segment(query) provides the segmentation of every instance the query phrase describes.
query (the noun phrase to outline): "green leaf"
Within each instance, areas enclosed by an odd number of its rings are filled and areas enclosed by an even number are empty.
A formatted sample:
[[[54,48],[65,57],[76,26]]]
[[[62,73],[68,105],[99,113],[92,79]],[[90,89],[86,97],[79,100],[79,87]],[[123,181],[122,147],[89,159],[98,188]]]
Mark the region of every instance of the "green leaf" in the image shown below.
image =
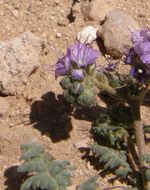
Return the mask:
[[[143,156],[142,154],[141,160],[145,161],[146,163],[150,163],[150,154],[144,154]]]
[[[150,182],[150,169],[146,169],[145,172],[145,176],[148,182],[149,180]]]
[[[98,185],[97,181],[99,177],[100,176],[94,176],[90,178],[77,187],[76,190],[98,190],[99,189],[99,185]]]
[[[115,110],[117,109],[113,107],[112,112],[110,110],[109,113],[101,115],[100,119],[96,122],[95,126],[92,127],[92,132],[98,134],[108,140],[106,141],[112,146],[117,145],[118,148],[120,148],[120,147],[124,141],[124,137],[125,137],[129,136],[128,131],[127,119],[123,119],[125,120],[121,123],[120,121],[120,117],[124,117],[122,116],[126,114],[125,113],[121,115],[122,114],[118,115]],[[118,108],[119,110],[122,108]],[[113,115],[112,113],[113,111]]]
[[[79,95],[77,99],[77,103],[82,106],[89,106],[94,104],[96,100],[96,94],[95,90],[91,88],[92,89],[87,89],[89,88],[85,89],[84,90],[80,95]]]
[[[44,170],[45,170],[45,166],[43,162],[42,158],[38,157],[34,157],[34,158],[31,159],[33,160],[29,160],[25,162],[21,165],[18,167],[18,172],[40,172]]]
[[[126,161],[126,159],[125,154],[123,157],[123,152],[117,152],[114,150],[113,149],[102,146],[95,144],[90,147],[90,148],[97,158],[98,157],[99,157],[99,161],[105,163],[104,168],[105,169],[114,169],[114,173],[124,179],[124,178],[128,177],[127,176],[131,171],[131,169],[129,165]]]
[[[31,177],[29,177],[23,184],[22,183],[21,190],[27,190],[33,188],[35,190],[38,188],[45,189],[55,190],[59,190],[59,188],[55,180],[51,177],[45,173],[40,173],[42,174],[35,175]]]
[[[144,132],[146,133],[150,133],[150,125],[146,125],[145,127],[144,125]]]
[[[22,159],[25,154],[25,161],[19,166],[18,167],[18,171],[21,172],[27,172],[27,173],[29,177],[25,178],[24,182],[21,187],[21,190],[28,190],[31,188],[34,190],[38,189],[38,188],[42,189],[53,190],[66,190],[66,186],[70,186],[71,185],[71,181],[70,177],[71,177],[73,173],[74,167],[71,166],[69,161],[63,160],[53,160],[51,154],[50,157],[45,153],[43,148],[38,148],[42,146],[33,143],[29,143],[22,146],[21,147],[23,154]],[[35,150],[37,150],[37,154],[36,152]]]
[[[44,147],[40,145],[36,145],[36,144],[32,142],[27,142],[29,143],[26,143],[21,146],[22,154],[20,158],[20,160],[27,160],[33,157],[37,156],[45,151]]]

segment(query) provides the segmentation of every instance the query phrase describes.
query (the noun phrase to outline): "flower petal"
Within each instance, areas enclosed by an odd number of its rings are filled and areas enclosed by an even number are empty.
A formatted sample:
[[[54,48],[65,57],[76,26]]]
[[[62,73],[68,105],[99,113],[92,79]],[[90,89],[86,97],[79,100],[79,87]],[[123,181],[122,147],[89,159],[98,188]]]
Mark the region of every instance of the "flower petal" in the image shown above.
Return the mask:
[[[134,50],[139,56],[145,54],[150,54],[150,42],[139,42],[141,43],[136,43],[134,47]]]
[[[59,76],[64,76],[66,73],[67,75],[67,73],[70,69],[71,65],[70,64],[70,59],[67,55],[63,57],[64,58],[59,59],[55,66],[55,77],[57,78]]]
[[[93,64],[96,60],[100,54],[99,51],[95,50],[88,45],[79,42],[79,43],[76,44],[70,47],[71,56],[70,54],[70,56],[72,61],[76,63],[79,68],[81,67],[85,67],[90,64]]]
[[[146,42],[150,41],[150,31],[148,30],[140,30],[135,32],[134,31],[132,40],[134,43],[141,42]]]

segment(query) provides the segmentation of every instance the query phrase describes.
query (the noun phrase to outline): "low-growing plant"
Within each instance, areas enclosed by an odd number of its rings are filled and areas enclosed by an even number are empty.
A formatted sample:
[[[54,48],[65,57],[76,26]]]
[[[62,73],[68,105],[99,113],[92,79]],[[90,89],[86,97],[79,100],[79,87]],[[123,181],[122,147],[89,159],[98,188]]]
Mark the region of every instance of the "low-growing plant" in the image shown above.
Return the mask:
[[[20,158],[20,160],[21,160],[25,161],[19,166],[18,167],[18,172],[22,172],[27,174],[23,180],[23,182],[21,186],[21,190],[28,190],[32,189],[35,190],[39,189],[44,190],[66,190],[66,187],[71,185],[71,179],[70,179],[73,174],[74,167],[70,165],[70,162],[65,160],[56,160],[50,155],[45,152],[45,148],[44,147],[33,142],[29,142],[24,144],[21,147],[22,154]]]
[[[135,189],[150,190],[150,154],[146,152],[146,147],[145,143],[146,133],[150,133],[150,126],[144,126],[141,119],[141,105],[150,84],[150,30],[143,30],[133,33],[133,47],[125,53],[124,65],[130,65],[130,71],[126,74],[119,73],[116,64],[109,64],[105,66],[96,66],[96,60],[100,54],[100,52],[94,49],[89,45],[78,42],[68,48],[65,56],[56,62],[55,73],[56,78],[63,75],[60,84],[64,91],[64,98],[76,107],[89,106],[96,104],[97,88],[100,89],[100,92],[104,92],[111,100],[111,104],[107,109],[106,114],[101,114],[99,119],[96,121],[91,130],[93,134],[97,134],[101,138],[105,138],[107,143],[107,147],[102,145],[101,143],[92,145],[90,149],[96,157],[99,157],[99,162],[104,163],[104,169],[110,169],[110,171],[114,173],[121,179],[127,179],[129,184],[134,187],[129,189]],[[84,187],[84,184],[78,188]]]

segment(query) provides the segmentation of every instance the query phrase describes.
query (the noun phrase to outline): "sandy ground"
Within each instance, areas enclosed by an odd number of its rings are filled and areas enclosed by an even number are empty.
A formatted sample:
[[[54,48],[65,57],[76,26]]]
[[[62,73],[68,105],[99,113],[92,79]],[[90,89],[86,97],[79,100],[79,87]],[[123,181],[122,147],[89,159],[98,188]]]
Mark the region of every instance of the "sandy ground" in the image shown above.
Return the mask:
[[[20,177],[16,171],[16,167],[19,163],[20,149],[21,144],[28,140],[33,140],[44,145],[51,154],[58,159],[63,159],[70,160],[73,165],[77,167],[73,181],[73,186],[75,186],[90,176],[97,174],[97,170],[93,168],[93,166],[83,158],[84,153],[78,150],[78,146],[90,144],[93,142],[89,132],[92,122],[97,118],[99,114],[105,107],[104,103],[100,102],[100,106],[90,109],[83,109],[75,111],[64,99],[62,95],[62,91],[58,79],[56,82],[54,75],[54,65],[59,57],[61,57],[65,52],[68,45],[75,41],[76,33],[81,30],[82,27],[90,24],[97,25],[99,23],[85,22],[80,11],[74,21],[68,19],[71,12],[72,0],[0,0],[0,40],[2,41],[10,39],[17,36],[21,33],[28,30],[32,32],[36,35],[44,38],[47,40],[47,44],[41,56],[41,66],[30,78],[25,90],[18,97],[12,96],[8,96],[4,98],[10,103],[9,117],[2,120],[0,128],[0,190],[20,190]],[[118,0],[118,7],[124,9],[140,22],[141,26],[150,26],[150,1],[134,0]],[[150,117],[150,104],[142,105],[142,115],[144,122],[148,124]],[[107,187],[108,185],[107,179],[112,177],[110,175],[102,180],[102,186]],[[53,66],[49,69],[45,69],[46,64]]]

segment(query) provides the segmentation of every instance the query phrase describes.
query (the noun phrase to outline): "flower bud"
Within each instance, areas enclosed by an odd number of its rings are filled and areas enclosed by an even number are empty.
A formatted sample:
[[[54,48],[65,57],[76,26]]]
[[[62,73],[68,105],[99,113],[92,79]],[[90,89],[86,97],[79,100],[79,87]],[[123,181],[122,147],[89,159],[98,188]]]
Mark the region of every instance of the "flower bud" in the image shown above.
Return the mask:
[[[77,99],[77,103],[83,106],[89,106],[95,103],[96,99],[96,94],[94,90],[95,89],[85,89],[79,96]]]
[[[71,86],[70,88],[70,92],[75,95],[77,95],[81,93],[84,89],[83,84],[78,82],[74,82]]]
[[[75,105],[76,99],[76,97],[72,94],[68,92],[70,91],[66,90],[64,92],[64,98],[69,102]]]
[[[60,82],[60,86],[61,85],[63,89],[67,89],[71,86],[71,82],[69,77],[65,76],[65,78],[64,76]]]

